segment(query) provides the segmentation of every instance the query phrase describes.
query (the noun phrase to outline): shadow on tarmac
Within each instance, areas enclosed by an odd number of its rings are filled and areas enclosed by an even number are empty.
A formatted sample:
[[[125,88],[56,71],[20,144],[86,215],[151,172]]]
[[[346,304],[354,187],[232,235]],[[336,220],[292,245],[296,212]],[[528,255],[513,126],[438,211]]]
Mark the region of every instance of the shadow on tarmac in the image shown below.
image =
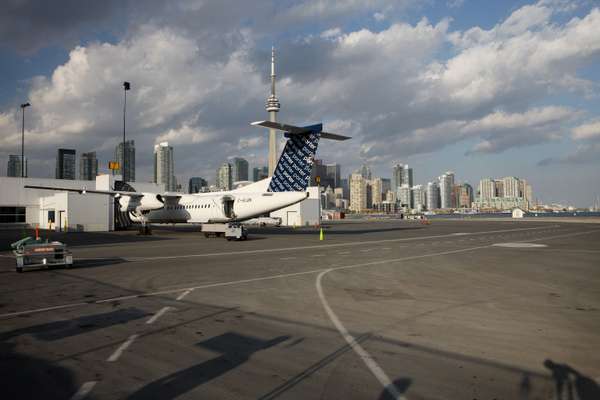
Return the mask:
[[[544,363],[545,367],[550,370],[555,386],[555,396],[556,400],[571,400],[575,399],[584,400],[596,400],[600,399],[600,386],[592,379],[582,374],[578,371],[566,364],[559,364],[547,359]],[[578,397],[573,397],[575,393]]]
[[[34,399],[61,400],[71,398],[78,389],[72,372],[65,368],[40,358],[33,357],[13,351],[15,346],[11,343],[0,343],[0,351],[2,362],[0,362],[0,391],[3,399]]]
[[[256,352],[267,349],[289,339],[289,336],[280,336],[267,341],[253,337],[232,332],[228,332],[200,343],[197,345],[212,351],[222,353],[219,357],[207,361],[179,371],[150,383],[128,397],[129,400],[148,399],[173,399],[191,390],[236,368],[246,362]]]
[[[13,330],[0,334],[0,341],[5,342],[11,338],[27,334],[31,335],[37,339],[45,341],[53,341],[91,332],[100,329],[120,324],[125,324],[131,321],[143,318],[149,316],[150,314],[139,309],[132,307],[99,314],[85,316],[69,320],[63,320],[51,322]]]

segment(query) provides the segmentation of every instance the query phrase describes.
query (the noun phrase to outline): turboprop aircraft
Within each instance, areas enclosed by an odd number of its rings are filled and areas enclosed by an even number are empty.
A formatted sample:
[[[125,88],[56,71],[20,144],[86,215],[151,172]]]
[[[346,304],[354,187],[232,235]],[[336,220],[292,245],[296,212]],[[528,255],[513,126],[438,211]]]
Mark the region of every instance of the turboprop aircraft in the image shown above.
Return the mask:
[[[233,190],[192,194],[184,194],[171,192],[159,193],[93,190],[27,185],[26,188],[77,192],[81,194],[90,193],[111,195],[117,200],[121,211],[128,213],[132,221],[141,222],[144,226],[148,223],[193,223],[197,224],[216,223],[239,223],[297,203],[308,197],[307,189],[310,179],[312,166],[320,138],[346,141],[349,137],[322,131],[322,124],[301,127],[268,121],[257,121],[250,125],[265,127],[283,131],[287,141],[280,157],[273,176]]]

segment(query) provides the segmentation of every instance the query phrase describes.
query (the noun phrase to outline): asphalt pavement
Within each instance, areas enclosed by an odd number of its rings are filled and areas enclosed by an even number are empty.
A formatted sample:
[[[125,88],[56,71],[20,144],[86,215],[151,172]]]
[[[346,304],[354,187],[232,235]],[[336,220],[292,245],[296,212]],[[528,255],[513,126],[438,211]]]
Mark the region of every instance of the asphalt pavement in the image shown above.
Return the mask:
[[[205,238],[196,227],[178,226],[155,227],[151,237],[138,236],[134,231],[103,233],[43,233],[66,242],[74,253],[75,268],[14,272],[14,260],[8,251],[0,252],[0,393],[6,399],[342,399],[600,399],[600,245],[600,225],[533,221],[437,221],[424,225],[416,221],[347,222],[326,225],[322,242],[317,228],[254,228],[248,241],[228,242],[221,238]],[[14,237],[28,232],[0,232],[4,247]]]

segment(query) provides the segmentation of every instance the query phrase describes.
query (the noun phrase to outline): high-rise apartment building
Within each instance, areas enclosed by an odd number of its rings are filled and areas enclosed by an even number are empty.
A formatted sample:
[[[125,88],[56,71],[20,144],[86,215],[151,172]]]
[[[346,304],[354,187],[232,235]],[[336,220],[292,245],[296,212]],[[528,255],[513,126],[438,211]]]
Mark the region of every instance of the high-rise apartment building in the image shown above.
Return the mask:
[[[403,180],[404,168],[403,164],[397,164],[393,167],[392,176],[392,188],[391,190],[397,193],[399,187],[404,183]]]
[[[25,168],[22,175],[21,166],[21,155],[9,155],[7,166],[7,177],[20,177],[22,176],[27,177],[27,159],[26,156],[24,162]]]
[[[447,209],[454,208],[456,204],[453,204],[453,197],[454,177],[454,173],[448,170],[446,173],[439,177],[440,198],[441,202],[441,209]]]
[[[73,149],[58,149],[56,162],[55,179],[63,179],[76,180],[76,151]]]
[[[407,184],[410,187],[412,187],[414,182],[413,181],[413,169],[409,167],[407,163],[406,165],[404,165],[402,174],[403,184]]]
[[[389,191],[390,191],[392,187],[391,184],[391,180],[388,178],[381,178],[382,186],[382,193],[384,193],[384,195]]]
[[[464,183],[458,186],[459,189],[457,195],[457,206],[460,208],[471,208],[474,200],[474,196],[473,189],[471,185],[467,183]]]
[[[262,167],[254,167],[253,170],[253,181],[255,182],[259,181],[268,177],[268,169],[267,165]]]
[[[203,192],[208,186],[208,184],[206,180],[201,177],[192,177],[189,179],[188,186],[188,193],[191,194]]]
[[[502,179],[503,185],[503,189],[504,189],[502,197],[511,198],[516,198],[520,197],[519,185],[520,187],[519,179],[515,177],[505,177]]]
[[[483,199],[490,199],[496,197],[496,183],[494,179],[488,178],[480,179],[478,193],[479,191],[479,197]]]
[[[118,174],[122,175],[122,179],[126,182],[135,182],[135,163],[136,165],[135,156],[135,144],[134,140],[125,141],[125,150],[123,150],[123,143],[121,142],[116,146],[115,151],[115,159],[119,164],[119,168],[115,172]]]
[[[361,212],[367,209],[367,180],[363,177],[361,173],[355,173],[350,176],[350,203],[349,210],[356,212]]]
[[[336,163],[331,163],[333,164],[326,164],[326,174],[332,188],[335,188],[340,187],[341,182],[341,167],[340,165]]]
[[[89,152],[87,153],[82,153],[80,157],[79,166],[79,180],[94,180],[98,174],[98,161],[96,157],[96,152]]]
[[[382,190],[382,179],[380,178],[373,178],[367,183],[371,188],[371,207],[372,207],[378,204],[382,203],[383,199],[382,198],[383,191]]]
[[[216,185],[219,189],[224,191],[227,190],[231,190],[232,186],[232,168],[231,164],[227,163],[223,163],[218,169],[216,179]]]
[[[412,198],[411,193],[411,188],[407,185],[409,184],[403,184],[398,190],[398,197],[400,204],[404,209],[409,210],[413,208]]]
[[[427,209],[431,210],[440,209],[440,190],[439,186],[437,182],[429,182],[427,185],[427,198],[426,205]]]
[[[412,208],[420,212],[426,209],[426,205],[427,197],[426,189],[421,185],[416,185],[411,188]]]
[[[163,185],[165,191],[175,191],[177,185],[174,173],[174,154],[173,147],[169,146],[168,142],[162,142],[154,146],[154,182]]]
[[[232,164],[232,182],[244,181],[248,181],[248,172],[249,166],[248,161],[242,158],[237,157],[232,160],[231,166]]]

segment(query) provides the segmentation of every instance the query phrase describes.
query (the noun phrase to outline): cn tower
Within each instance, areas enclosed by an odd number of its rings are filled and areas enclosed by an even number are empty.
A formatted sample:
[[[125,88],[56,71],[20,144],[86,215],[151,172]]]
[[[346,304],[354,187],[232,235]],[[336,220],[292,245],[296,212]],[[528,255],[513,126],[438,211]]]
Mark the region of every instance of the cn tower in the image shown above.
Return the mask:
[[[274,122],[278,121],[276,115],[280,108],[280,104],[275,92],[275,50],[272,46],[271,65],[271,93],[266,102],[266,110],[269,114],[269,121]],[[269,141],[268,164],[268,172],[269,176],[273,176],[277,163],[277,138],[275,129],[269,129]]]

